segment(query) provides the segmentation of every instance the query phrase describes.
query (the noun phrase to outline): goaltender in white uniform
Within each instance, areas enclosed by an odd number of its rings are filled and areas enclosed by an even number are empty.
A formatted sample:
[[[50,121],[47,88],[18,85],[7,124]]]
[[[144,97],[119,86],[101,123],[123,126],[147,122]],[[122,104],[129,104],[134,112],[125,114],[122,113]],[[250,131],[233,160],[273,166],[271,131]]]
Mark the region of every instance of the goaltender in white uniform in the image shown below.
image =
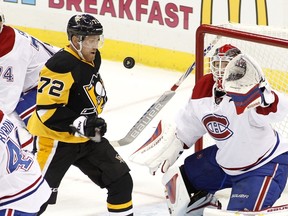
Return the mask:
[[[13,122],[23,126],[18,128],[20,129],[24,140],[23,146],[27,146],[32,143],[32,136],[27,133],[24,129],[28,120],[35,108],[36,100],[36,93],[39,73],[45,63],[53,54],[60,49],[49,45],[48,45],[24,32],[6,25],[4,25],[4,14],[0,12],[0,41],[1,45],[0,54],[0,75],[1,73],[0,82],[0,108],[8,115],[12,118]]]
[[[193,90],[192,96],[187,103],[179,112],[175,121],[177,126],[160,122],[153,136],[139,149],[131,155],[130,160],[136,163],[148,166],[153,174],[160,166],[163,173],[163,183],[166,188],[167,202],[171,215],[179,216],[186,215],[201,216],[205,207],[221,209],[221,204],[214,195],[215,192],[225,188],[232,188],[227,210],[236,211],[259,211],[273,206],[282,193],[286,184],[288,172],[288,143],[279,133],[272,128],[271,123],[282,120],[288,113],[288,102],[287,97],[271,89],[263,74],[262,70],[252,57],[241,53],[239,49],[229,44],[227,44],[217,49],[212,59],[211,66],[212,73],[203,76],[196,84]],[[213,139],[216,145],[210,146],[185,158],[184,164],[179,167],[175,166],[171,167],[185,148],[189,148],[207,132]]]
[[[36,159],[33,154],[22,149],[19,137],[18,129],[8,116],[1,111],[0,112],[0,216],[36,216],[42,204],[47,201],[51,194],[51,190],[49,186],[42,176],[40,168]]]

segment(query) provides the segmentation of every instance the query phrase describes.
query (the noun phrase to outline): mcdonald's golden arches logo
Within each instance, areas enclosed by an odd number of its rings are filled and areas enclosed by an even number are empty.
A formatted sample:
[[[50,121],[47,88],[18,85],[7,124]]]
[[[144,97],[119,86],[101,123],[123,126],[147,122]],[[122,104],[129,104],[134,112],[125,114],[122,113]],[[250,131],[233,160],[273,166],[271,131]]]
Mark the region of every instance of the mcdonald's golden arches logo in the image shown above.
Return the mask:
[[[228,21],[232,23],[241,23],[241,0],[227,0],[228,16]],[[255,10],[256,18],[256,24],[259,25],[268,25],[268,20],[267,5],[266,0],[255,0],[255,4],[256,12]],[[201,24],[212,24],[213,22],[213,0],[202,0],[201,7]],[[248,2],[254,3],[252,0]]]

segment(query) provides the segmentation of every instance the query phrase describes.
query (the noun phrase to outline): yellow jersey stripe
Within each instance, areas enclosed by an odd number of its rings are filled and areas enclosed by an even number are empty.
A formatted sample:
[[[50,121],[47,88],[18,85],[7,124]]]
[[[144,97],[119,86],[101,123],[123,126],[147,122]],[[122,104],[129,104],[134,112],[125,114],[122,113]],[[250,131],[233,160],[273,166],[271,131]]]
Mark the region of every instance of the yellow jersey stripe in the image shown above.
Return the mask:
[[[132,201],[129,201],[129,202],[122,204],[113,204],[107,203],[107,207],[110,209],[124,209],[132,206]]]

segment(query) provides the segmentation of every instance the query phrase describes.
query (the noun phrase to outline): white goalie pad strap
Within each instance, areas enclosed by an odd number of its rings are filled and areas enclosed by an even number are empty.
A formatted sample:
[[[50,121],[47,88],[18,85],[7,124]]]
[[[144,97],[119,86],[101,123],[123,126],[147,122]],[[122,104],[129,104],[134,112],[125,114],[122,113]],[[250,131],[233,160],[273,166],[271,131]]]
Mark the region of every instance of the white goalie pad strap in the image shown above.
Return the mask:
[[[251,57],[245,54],[239,54],[229,62],[225,69],[223,80],[223,87],[227,94],[232,97],[233,102],[235,103],[237,114],[241,114],[248,109],[254,108],[261,105],[263,95],[259,85],[264,82],[265,82],[265,78],[263,72],[261,68],[255,60]]]
[[[162,172],[166,172],[169,167],[174,164],[174,163],[183,151],[183,145],[181,141],[176,137],[175,133],[176,129],[175,125],[168,123],[164,121],[160,121],[154,133],[151,138],[131,155],[130,154],[129,160],[135,163],[149,167],[151,174],[154,174],[158,168],[162,165]]]
[[[162,183],[165,187],[165,192],[167,205],[170,213],[170,215],[174,216],[185,215],[187,207],[190,201],[190,197],[188,193],[184,182],[180,171],[179,167],[172,167],[163,175],[162,179]]]

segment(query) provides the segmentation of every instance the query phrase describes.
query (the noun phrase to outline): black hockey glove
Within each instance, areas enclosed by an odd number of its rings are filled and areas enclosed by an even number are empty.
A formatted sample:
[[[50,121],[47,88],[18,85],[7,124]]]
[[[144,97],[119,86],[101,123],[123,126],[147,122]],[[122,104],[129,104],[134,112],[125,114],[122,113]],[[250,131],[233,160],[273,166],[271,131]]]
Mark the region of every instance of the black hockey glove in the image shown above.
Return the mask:
[[[95,116],[93,117],[89,117],[81,116],[74,120],[74,121],[71,127],[76,136],[95,137],[96,137],[96,135],[104,136],[107,130],[107,125],[104,119]]]
[[[86,135],[90,137],[94,137],[96,135],[96,131],[97,133],[98,131],[102,138],[106,132],[107,130],[107,125],[104,119],[103,118],[95,117],[88,117],[86,123],[86,125],[84,127],[84,131]]]

